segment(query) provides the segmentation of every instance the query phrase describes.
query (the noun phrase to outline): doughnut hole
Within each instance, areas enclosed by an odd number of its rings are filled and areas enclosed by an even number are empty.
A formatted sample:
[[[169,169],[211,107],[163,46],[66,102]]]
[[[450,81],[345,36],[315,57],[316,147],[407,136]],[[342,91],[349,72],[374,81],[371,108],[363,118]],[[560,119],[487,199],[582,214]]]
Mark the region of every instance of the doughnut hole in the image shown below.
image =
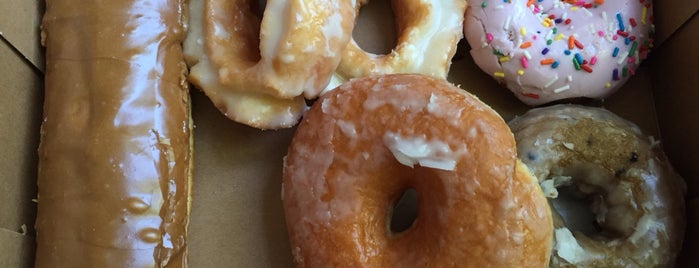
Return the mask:
[[[578,232],[595,239],[606,241],[625,238],[631,235],[641,215],[640,203],[636,202],[638,196],[634,196],[632,191],[641,192],[632,188],[636,185],[596,165],[588,163],[578,163],[560,173],[562,177],[571,177],[570,181],[558,187],[558,197],[551,200],[554,209],[568,228],[573,232]]]
[[[388,0],[373,0],[364,5],[360,8],[355,27],[353,31],[353,38],[362,49],[368,52],[380,55],[387,55],[396,45],[398,36],[395,17],[391,4]]]
[[[262,18],[264,13],[264,12],[267,2],[266,0],[251,0],[249,4],[250,4],[250,8],[251,12],[259,18]]]
[[[581,232],[588,236],[596,236],[601,230],[601,228],[597,222],[595,213],[593,211],[595,206],[590,204],[600,198],[596,198],[602,195],[593,195],[587,196],[581,192],[574,186],[563,186],[558,189],[558,197],[551,202],[553,207],[559,214],[570,230],[574,232]]]
[[[236,56],[251,64],[258,62],[261,58],[260,45],[260,32],[262,19],[266,4],[266,0],[246,0],[244,1],[234,1],[227,4],[229,10],[238,10],[237,16],[231,16],[232,24],[235,25],[239,25],[233,34],[240,36],[234,44],[229,44],[236,47],[238,52]]]
[[[407,188],[396,201],[393,207],[388,211],[389,219],[389,229],[391,233],[400,233],[409,229],[414,223],[417,216],[417,208],[418,196],[416,190],[413,188]]]

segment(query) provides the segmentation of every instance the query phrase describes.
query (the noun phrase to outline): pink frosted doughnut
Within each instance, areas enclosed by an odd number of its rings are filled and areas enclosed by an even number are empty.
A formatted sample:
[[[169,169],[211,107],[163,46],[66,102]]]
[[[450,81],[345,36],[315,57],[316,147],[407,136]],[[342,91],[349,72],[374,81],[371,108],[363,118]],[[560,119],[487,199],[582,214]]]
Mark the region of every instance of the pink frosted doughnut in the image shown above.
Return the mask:
[[[607,97],[627,81],[652,48],[653,18],[651,0],[627,1],[580,0],[468,0],[469,5],[464,24],[464,33],[471,47],[471,53],[477,65],[511,90],[520,100],[529,105],[538,105],[557,100],[577,97],[600,98]]]

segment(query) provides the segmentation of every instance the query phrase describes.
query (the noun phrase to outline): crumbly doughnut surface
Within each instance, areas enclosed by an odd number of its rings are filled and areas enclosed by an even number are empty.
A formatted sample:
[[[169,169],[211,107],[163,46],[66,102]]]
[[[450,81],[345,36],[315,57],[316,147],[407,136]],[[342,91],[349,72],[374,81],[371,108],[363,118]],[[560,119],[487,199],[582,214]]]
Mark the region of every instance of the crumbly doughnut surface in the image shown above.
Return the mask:
[[[671,267],[681,246],[684,232],[684,181],[674,171],[658,145],[642,134],[637,126],[604,109],[574,105],[558,105],[549,107],[534,109],[509,123],[514,132],[520,157],[538,179],[546,195],[551,199],[554,212],[555,239],[551,263],[553,267]],[[575,222],[574,217],[581,211],[567,211],[559,206],[559,190],[566,190],[573,196],[588,203],[595,226],[594,230],[584,230],[573,226],[589,226],[589,222]]]

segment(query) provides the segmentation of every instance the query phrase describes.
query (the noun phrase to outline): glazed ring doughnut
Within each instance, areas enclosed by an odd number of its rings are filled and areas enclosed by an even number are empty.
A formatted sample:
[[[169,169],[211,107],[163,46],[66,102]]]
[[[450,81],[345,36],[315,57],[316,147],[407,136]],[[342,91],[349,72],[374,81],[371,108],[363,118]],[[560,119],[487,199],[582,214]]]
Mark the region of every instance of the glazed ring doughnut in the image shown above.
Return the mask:
[[[354,7],[350,0],[312,0],[294,1],[272,0],[267,1],[262,21],[250,10],[251,1],[245,0],[228,1],[218,0],[204,0],[190,2],[190,33],[185,44],[185,51],[192,66],[190,81],[205,92],[220,110],[233,120],[259,128],[277,128],[293,126],[306,108],[304,97],[313,98],[326,86],[340,60],[342,50],[349,41],[354,20]]]
[[[521,158],[538,178],[546,194],[553,199],[555,234],[554,248],[551,263],[555,267],[671,267],[682,244],[684,228],[684,180],[675,173],[660,149],[652,142],[633,124],[604,109],[571,105],[558,105],[545,108],[534,109],[510,122]],[[563,203],[570,200],[590,204],[580,212],[566,210]],[[573,219],[584,213],[590,214],[588,219]],[[558,197],[559,190],[568,195]]]
[[[397,45],[388,55],[378,55],[364,51],[353,38],[343,52],[341,61],[336,71],[335,81],[330,85],[332,87],[351,78],[398,73],[416,73],[428,75],[439,78],[446,78],[458,42],[463,36],[463,16],[466,9],[466,2],[462,0],[443,0],[439,1],[425,0],[418,0],[402,1],[392,0],[391,4],[395,15],[397,31]],[[356,6],[357,14],[362,6],[370,0],[359,0]]]
[[[534,178],[516,157],[514,138],[506,125],[497,113],[473,96],[443,80],[423,75],[398,74],[354,79],[320,97],[305,115],[296,132],[285,159],[282,194],[286,220],[294,260],[298,267],[445,267],[449,266],[478,267],[542,267],[546,265],[550,254],[552,236],[552,218],[545,198]],[[417,194],[417,217],[406,231],[395,232],[389,227],[392,205],[405,190],[413,188]]]
[[[468,0],[471,7],[467,12],[464,28],[465,36],[471,47],[471,54],[479,67],[511,90],[520,100],[529,105],[538,105],[556,100],[579,97],[602,98],[609,96],[628,80],[652,47],[653,19],[651,0],[630,1],[576,0],[484,0]]]

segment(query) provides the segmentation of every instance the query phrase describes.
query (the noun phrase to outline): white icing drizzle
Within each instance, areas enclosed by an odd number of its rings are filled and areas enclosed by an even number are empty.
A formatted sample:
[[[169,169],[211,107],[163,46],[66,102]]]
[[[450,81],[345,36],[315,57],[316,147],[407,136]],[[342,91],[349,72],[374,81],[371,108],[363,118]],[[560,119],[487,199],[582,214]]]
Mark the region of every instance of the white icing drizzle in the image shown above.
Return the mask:
[[[338,120],[336,124],[340,129],[342,133],[350,138],[356,138],[357,136],[357,132],[355,127],[353,123],[342,120]]]
[[[416,164],[425,167],[450,171],[454,171],[458,159],[463,155],[464,151],[453,151],[448,144],[438,140],[426,140],[424,136],[404,137],[392,132],[387,132],[383,138],[384,145],[391,151],[397,161],[406,166],[412,167]]]
[[[557,255],[572,264],[576,264],[594,258],[594,255],[584,250],[579,244],[569,229],[564,227],[555,230],[554,232],[555,242],[554,249]]]

